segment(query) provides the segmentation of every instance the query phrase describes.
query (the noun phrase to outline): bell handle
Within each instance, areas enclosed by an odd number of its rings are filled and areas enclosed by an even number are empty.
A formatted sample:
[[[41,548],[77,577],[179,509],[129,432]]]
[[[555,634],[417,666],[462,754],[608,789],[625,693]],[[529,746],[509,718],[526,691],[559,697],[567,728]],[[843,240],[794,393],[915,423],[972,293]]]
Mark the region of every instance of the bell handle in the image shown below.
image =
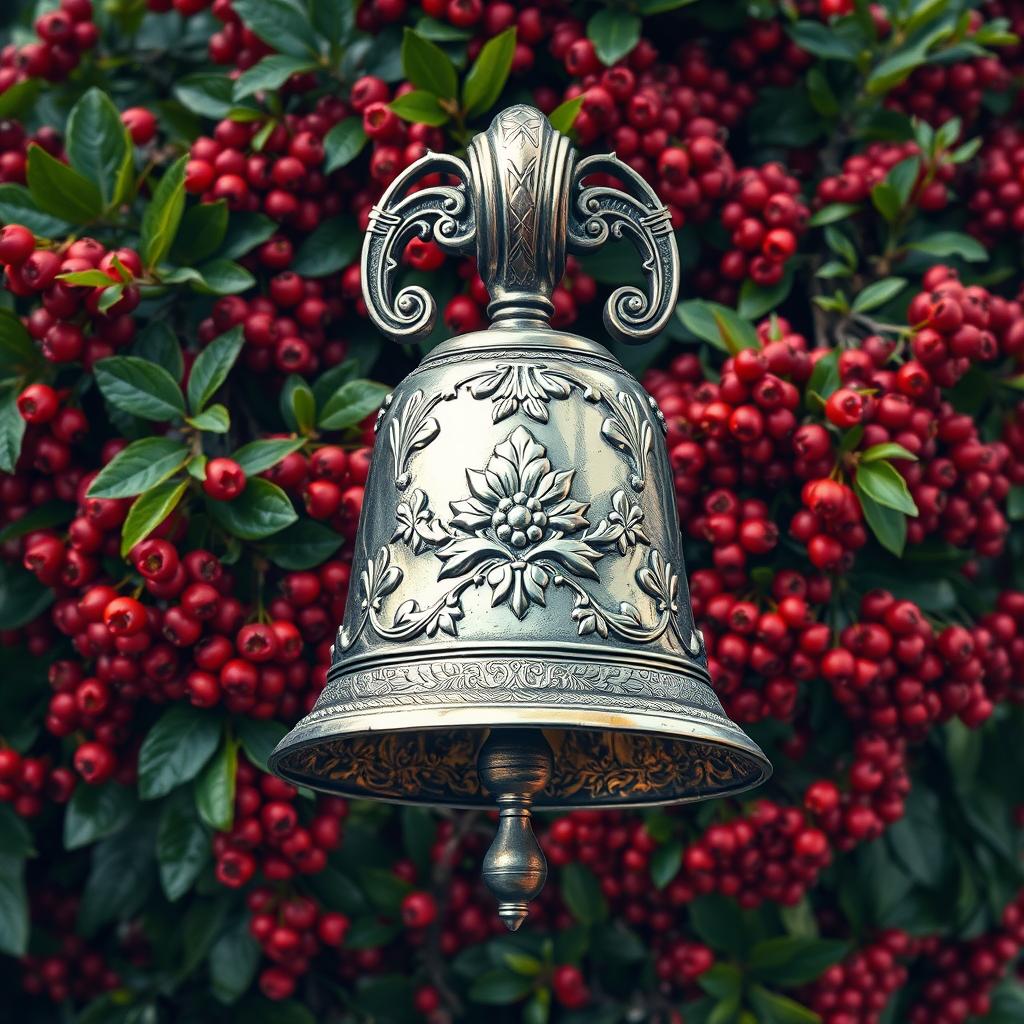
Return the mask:
[[[589,156],[577,163],[573,177],[572,193],[576,200],[570,204],[568,231],[568,250],[575,254],[584,254],[600,248],[611,238],[628,238],[638,250],[648,284],[646,291],[634,285],[624,285],[613,291],[604,308],[604,323],[610,334],[618,340],[628,343],[644,342],[663,330],[675,309],[679,288],[679,258],[669,212],[646,181],[634,170],[611,154]],[[624,185],[624,189],[603,184],[585,185],[585,179],[598,174],[612,176]]]
[[[437,307],[434,297],[421,285],[408,285],[394,295],[395,278],[405,246],[413,237],[433,241],[447,253],[461,255],[473,252],[477,226],[468,189],[469,172],[465,163],[454,156],[430,152],[407,167],[391,184],[371,210],[361,258],[361,280],[363,295],[370,318],[382,332],[401,342],[420,340],[430,334],[436,321]],[[433,184],[414,190],[413,186],[427,176],[446,174],[460,179],[461,185]]]

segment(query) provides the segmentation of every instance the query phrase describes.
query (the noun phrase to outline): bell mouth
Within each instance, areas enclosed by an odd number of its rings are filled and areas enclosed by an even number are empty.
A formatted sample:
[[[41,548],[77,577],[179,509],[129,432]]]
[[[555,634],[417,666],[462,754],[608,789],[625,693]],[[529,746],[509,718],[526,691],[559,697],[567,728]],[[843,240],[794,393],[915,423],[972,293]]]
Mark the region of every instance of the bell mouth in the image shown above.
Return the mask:
[[[723,715],[719,722],[640,713],[597,710],[472,705],[432,709],[422,707],[379,710],[367,715],[349,713],[301,722],[278,746],[270,758],[270,769],[294,784],[349,797],[404,803],[470,808],[494,806],[492,798],[477,777],[477,757],[492,728],[540,730],[553,751],[554,768],[549,784],[533,798],[535,809],[576,809],[691,802],[743,792],[769,779],[773,768],[758,746]]]

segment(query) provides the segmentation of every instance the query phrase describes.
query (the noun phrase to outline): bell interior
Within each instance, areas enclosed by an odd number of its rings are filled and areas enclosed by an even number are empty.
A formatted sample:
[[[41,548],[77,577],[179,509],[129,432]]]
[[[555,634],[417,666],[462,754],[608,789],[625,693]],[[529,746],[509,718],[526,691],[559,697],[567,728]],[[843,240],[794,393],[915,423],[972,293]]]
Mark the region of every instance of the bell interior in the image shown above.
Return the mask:
[[[568,809],[694,801],[736,793],[762,783],[771,773],[770,765],[752,742],[749,749],[723,738],[672,736],[626,729],[549,727],[540,729],[552,750],[554,767],[549,784],[534,798],[534,806]],[[422,728],[328,736],[302,741],[274,754],[272,768],[293,783],[343,795],[407,803],[464,807],[493,806],[493,798],[481,785],[477,770],[477,754],[491,731],[487,727],[471,726],[459,728]],[[529,729],[529,725],[502,722],[499,727]]]

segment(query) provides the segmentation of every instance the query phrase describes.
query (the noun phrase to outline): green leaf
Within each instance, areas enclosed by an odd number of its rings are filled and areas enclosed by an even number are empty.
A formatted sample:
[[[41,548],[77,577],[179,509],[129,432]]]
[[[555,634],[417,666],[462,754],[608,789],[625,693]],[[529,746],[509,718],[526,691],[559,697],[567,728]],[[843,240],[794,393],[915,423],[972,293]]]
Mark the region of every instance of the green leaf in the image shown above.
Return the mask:
[[[682,863],[683,845],[677,841],[657,846],[652,855],[650,863],[650,870],[652,881],[657,889],[663,889],[678,873]]]
[[[128,197],[133,184],[133,149],[131,139],[116,107],[106,94],[96,87],[88,90],[73,107],[68,117],[66,133],[66,151],[72,167],[98,187],[105,208],[120,203]]]
[[[213,339],[197,356],[189,375],[187,391],[189,407],[193,413],[200,413],[227,378],[241,351],[245,340],[241,324]]]
[[[0,118],[18,118],[26,112],[36,101],[40,88],[40,78],[29,78],[12,84],[0,94]]]
[[[343,384],[324,405],[319,414],[318,425],[321,430],[339,430],[354,426],[379,409],[390,389],[387,385],[360,379]]]
[[[200,203],[186,209],[169,256],[173,263],[191,265],[210,258],[224,244],[229,222],[228,207],[223,199],[210,203]]]
[[[371,902],[378,910],[390,914],[397,914],[404,898],[411,890],[410,884],[397,876],[389,869],[382,867],[364,867],[359,870],[358,876],[361,887]]]
[[[98,187],[86,177],[55,158],[35,143],[28,147],[27,179],[29,191],[36,206],[43,212],[74,224],[87,224],[97,219],[103,213],[103,201]]]
[[[307,57],[276,53],[264,57],[256,64],[245,71],[234,81],[233,99],[237,101],[261,91],[274,91],[280,89],[293,74],[316,70],[318,64]]]
[[[10,540],[17,539],[35,531],[65,524],[74,516],[76,509],[75,504],[58,500],[53,500],[37,506],[23,516],[10,522],[0,530],[0,544]]]
[[[895,468],[886,459],[873,462],[860,464],[857,468],[855,481],[866,494],[885,507],[895,509],[908,515],[918,516],[918,509],[911,496],[905,480]]]
[[[165,895],[170,902],[175,902],[187,893],[210,858],[211,854],[209,834],[196,814],[196,809],[188,792],[180,791],[164,804],[158,826],[156,848],[160,880]]]
[[[833,28],[816,21],[802,20],[790,26],[788,30],[790,36],[799,47],[817,57],[824,59],[832,59],[848,62],[855,62],[860,54],[856,44]]]
[[[139,792],[142,799],[148,800],[163,796],[182,783],[192,780],[200,771],[214,752],[220,739],[221,725],[220,717],[209,710],[196,708],[186,704],[175,704],[164,713],[148,733],[139,750],[138,769]]]
[[[156,187],[143,213],[141,230],[140,251],[144,265],[149,268],[157,266],[170,251],[182,219],[185,201],[185,171],[189,156],[184,154],[165,173]]]
[[[280,462],[288,455],[302,448],[307,441],[303,438],[275,438],[253,441],[243,446],[233,453],[232,457],[248,476],[254,476],[272,467]]]
[[[590,870],[578,863],[570,863],[563,868],[561,874],[561,895],[567,907],[574,918],[582,924],[591,925],[607,919],[608,907],[598,880]]]
[[[286,0],[234,0],[233,10],[258,37],[274,49],[282,53],[307,58],[318,55],[319,47],[307,12],[301,7]]]
[[[697,978],[697,983],[705,992],[719,1000],[728,999],[739,993],[742,987],[743,979],[741,972],[734,964],[720,963],[715,964]]]
[[[355,26],[355,13],[358,0],[311,0],[310,6],[313,25],[316,31],[332,45],[337,45],[347,40]]]
[[[290,268],[294,272],[307,277],[323,277],[337,272],[356,261],[363,238],[349,218],[338,217],[326,221],[313,231],[298,248]]]
[[[247,718],[243,718],[237,721],[237,735],[242,748],[251,762],[263,771],[267,771],[267,760],[276,745],[288,732],[287,727],[280,722]]]
[[[171,479],[152,488],[138,497],[130,508],[122,528],[121,551],[122,557],[126,557],[133,547],[166,519],[179,503],[188,485],[187,479],[179,481]]]
[[[758,1015],[758,1024],[820,1024],[821,1018],[814,1012],[805,1006],[786,996],[769,991],[760,986],[754,985],[750,991],[750,999]]]
[[[325,162],[325,173],[330,173],[339,168],[348,165],[363,149],[367,140],[361,117],[348,117],[334,125],[324,138]]]
[[[12,388],[0,397],[0,470],[7,473],[14,473],[20,454],[26,428],[26,424],[17,407],[17,392]]]
[[[860,455],[860,461],[865,464],[883,459],[890,459],[894,458],[912,461],[917,461],[917,456],[900,444],[893,442],[886,442],[871,446]]]
[[[866,521],[880,544],[887,550],[898,557],[902,557],[905,548],[907,533],[906,516],[901,512],[880,504],[867,494],[854,479],[854,490],[858,498]]]
[[[228,224],[227,233],[218,253],[222,258],[234,260],[246,255],[256,247],[269,239],[277,229],[277,224],[264,214],[249,212],[236,212],[231,214]]]
[[[316,568],[333,555],[344,541],[344,537],[325,525],[314,520],[304,518],[278,533],[259,546],[263,554],[279,567],[291,571],[298,571]]]
[[[308,434],[314,429],[316,416],[316,403],[314,393],[304,379],[294,374],[287,377],[279,395],[279,404],[282,416],[291,430]]]
[[[38,373],[45,368],[45,360],[34,344],[27,330],[14,312],[7,309],[0,309],[0,376],[19,376]]]
[[[155,878],[155,837],[151,822],[137,817],[133,826],[105,839],[93,848],[90,873],[85,884],[79,909],[78,926],[81,933],[88,937],[106,923],[116,920],[124,920],[135,914],[146,902]]]
[[[246,291],[255,284],[255,279],[250,271],[229,259],[218,258],[200,265],[193,273],[192,282],[194,290],[202,294],[217,295],[231,295]]]
[[[888,223],[894,223],[899,217],[903,206],[898,193],[893,185],[884,181],[874,185],[870,193],[872,202],[876,209]]]
[[[186,422],[198,430],[211,433],[227,433],[230,428],[230,415],[227,407],[219,403],[211,405],[198,415],[186,417]]]
[[[232,501],[207,500],[207,508],[212,519],[229,534],[244,540],[258,540],[276,533],[296,521],[298,517],[289,498],[281,488],[266,479],[256,477],[248,480],[242,493]]]
[[[231,829],[233,822],[237,766],[237,745],[231,737],[225,736],[224,742],[196,780],[194,786],[196,808],[202,820],[213,829],[226,832]]]
[[[676,306],[676,315],[687,329],[693,334],[718,348],[733,354],[744,348],[760,348],[760,342],[752,325],[733,310],[717,303],[700,300],[689,300]]]
[[[10,804],[0,804],[0,853],[14,858],[25,858],[36,854],[33,844],[32,835],[27,826],[24,819],[14,811]]]
[[[782,987],[794,987],[808,983],[819,977],[826,969],[842,960],[849,950],[848,944],[841,941],[788,936],[772,938],[758,943],[751,949],[748,964],[751,974],[758,979]]]
[[[746,320],[756,320],[766,315],[785,301],[792,287],[793,281],[793,273],[786,273],[778,283],[766,287],[757,285],[750,279],[746,279],[741,285],[737,315]]]
[[[101,287],[105,288],[110,287],[113,282],[111,276],[105,272],[98,269],[91,269],[59,274],[58,279],[68,284],[79,286]]]
[[[891,55],[879,63],[868,77],[866,84],[866,92],[873,97],[883,95],[903,82],[912,72],[925,63],[927,56],[927,48],[918,44]]]
[[[921,168],[921,159],[917,156],[912,156],[904,159],[891,168],[885,179],[896,191],[901,207],[906,207],[910,200],[910,196],[917,181]]]
[[[211,989],[214,998],[226,1005],[232,1005],[250,988],[259,965],[261,950],[259,945],[249,932],[249,916],[242,913],[229,925],[212,946],[208,955]]]
[[[988,259],[988,251],[978,240],[961,232],[949,231],[939,231],[908,244],[907,249],[942,258],[956,256],[968,262],[982,262]]]
[[[888,277],[873,283],[865,288],[853,299],[852,308],[854,312],[866,312],[879,308],[896,297],[907,285],[907,279],[898,277]]]
[[[77,785],[65,811],[63,830],[64,847],[69,850],[77,849],[117,833],[131,821],[136,811],[137,803],[136,795],[132,789],[114,782],[109,782],[99,785]]]
[[[55,596],[53,588],[42,586],[33,574],[22,569],[20,565],[0,560],[0,629],[5,630],[19,629],[34,619],[51,604]]]
[[[463,104],[469,117],[484,113],[496,104],[510,73],[516,45],[516,28],[510,27],[485,43],[466,77],[463,87]]]
[[[584,96],[580,95],[572,99],[566,100],[557,106],[548,117],[551,126],[557,131],[565,135],[569,135],[583,104]]]
[[[93,367],[97,384],[106,401],[120,410],[147,420],[163,422],[185,415],[184,399],[179,386],[167,371],[160,366],[134,356],[116,356],[101,360]]]
[[[390,108],[394,113],[405,121],[433,126],[440,126],[446,124],[450,119],[450,114],[442,108],[436,96],[431,93],[421,90],[413,90],[398,97],[389,104]]]
[[[468,995],[471,1001],[487,1005],[507,1005],[521,1001],[533,988],[534,984],[533,978],[503,970],[492,970],[482,974],[474,980],[470,987]]]
[[[860,205],[851,203],[832,203],[823,207],[812,215],[808,221],[808,227],[819,227],[838,222],[851,216],[860,210]]]
[[[455,99],[457,91],[457,77],[455,68],[445,51],[407,26],[403,33],[401,52],[402,67],[406,77],[416,88],[441,99]]]
[[[47,238],[62,238],[71,232],[71,225],[68,221],[45,212],[38,205],[27,188],[21,184],[5,183],[0,185],[0,222],[21,224],[31,230],[36,235]]]
[[[827,77],[819,67],[813,67],[807,72],[806,83],[809,97],[812,105],[817,112],[825,117],[835,117],[840,111],[840,104]]]
[[[25,859],[7,854],[0,854],[0,952],[12,956],[23,956],[27,951],[30,927],[28,897],[25,882]]]
[[[225,119],[234,106],[233,95],[234,82],[224,74],[209,72],[200,72],[179,78],[172,87],[173,95],[186,109],[197,115],[214,120]]]
[[[838,261],[828,261],[816,271],[815,277],[826,280],[852,276],[853,272],[847,265]]]
[[[857,252],[852,242],[842,230],[833,226],[826,226],[824,230],[825,241],[831,251],[835,252],[850,268],[856,268],[858,261]]]
[[[598,58],[607,66],[613,65],[630,53],[639,41],[642,27],[641,18],[624,10],[603,8],[591,16],[587,24],[587,36],[593,44]]]
[[[689,906],[691,927],[699,939],[714,950],[736,956],[744,955],[748,942],[748,929],[739,908],[734,901],[716,894],[701,896],[692,901]]]
[[[148,437],[133,442],[115,456],[100,472],[91,484],[87,493],[87,497],[112,498],[122,498],[137,495],[162,482],[183,466],[190,456],[189,448],[179,441],[160,437]]]
[[[437,823],[430,811],[423,807],[407,805],[400,808],[403,848],[406,854],[424,876],[430,871],[432,850],[437,834]]]

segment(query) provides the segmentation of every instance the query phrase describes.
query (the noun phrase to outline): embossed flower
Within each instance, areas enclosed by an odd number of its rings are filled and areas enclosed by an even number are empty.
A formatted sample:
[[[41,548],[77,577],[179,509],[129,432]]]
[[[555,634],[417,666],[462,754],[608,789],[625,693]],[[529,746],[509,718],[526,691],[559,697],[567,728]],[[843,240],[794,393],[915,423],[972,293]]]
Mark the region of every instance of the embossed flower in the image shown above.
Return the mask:
[[[616,544],[620,554],[625,554],[629,547],[635,547],[638,543],[649,544],[649,539],[643,527],[644,512],[638,504],[629,500],[623,491],[619,490],[614,495],[612,500],[613,510],[608,516],[609,522],[621,528]]]
[[[474,398],[493,398],[492,420],[497,422],[516,412],[521,407],[528,416],[539,422],[546,423],[549,417],[547,403],[553,398],[564,399],[570,394],[570,386],[561,376],[551,373],[543,364],[498,364],[494,369],[476,379],[469,389]]]

